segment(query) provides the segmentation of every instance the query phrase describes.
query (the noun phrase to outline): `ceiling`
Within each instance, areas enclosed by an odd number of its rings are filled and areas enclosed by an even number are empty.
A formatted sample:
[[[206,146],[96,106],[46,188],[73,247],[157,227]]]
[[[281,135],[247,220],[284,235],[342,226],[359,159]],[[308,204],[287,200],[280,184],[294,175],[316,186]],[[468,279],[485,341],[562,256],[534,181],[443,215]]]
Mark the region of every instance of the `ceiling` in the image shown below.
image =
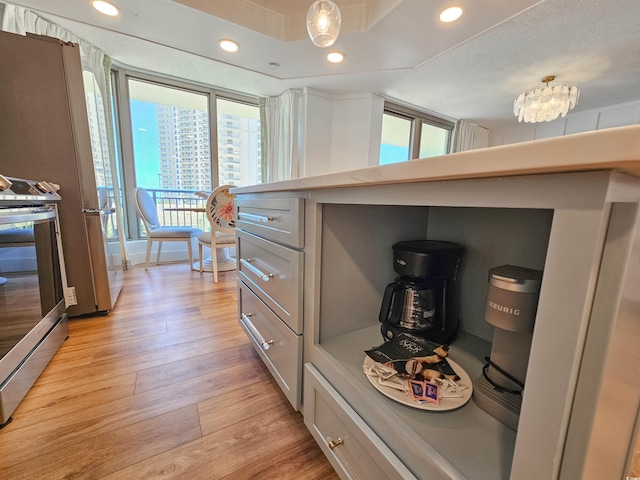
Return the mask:
[[[105,51],[118,64],[234,91],[258,95],[276,95],[287,89],[310,87],[332,94],[380,93],[388,98],[453,119],[465,119],[491,129],[518,124],[512,112],[514,96],[539,85],[542,77],[555,74],[557,83],[577,84],[582,91],[576,112],[640,100],[640,1],[636,0],[459,0],[335,0],[342,12],[342,31],[335,45],[326,50],[314,46],[306,35],[305,14],[312,0],[118,0],[122,15],[112,19],[94,12],[88,0],[19,0],[11,2],[31,9]],[[441,9],[454,3],[466,10],[460,21],[443,25],[436,19]],[[232,38],[240,44],[240,51],[232,55],[221,51],[216,44],[220,38]],[[329,64],[324,57],[333,48],[346,54],[346,60],[340,65]]]

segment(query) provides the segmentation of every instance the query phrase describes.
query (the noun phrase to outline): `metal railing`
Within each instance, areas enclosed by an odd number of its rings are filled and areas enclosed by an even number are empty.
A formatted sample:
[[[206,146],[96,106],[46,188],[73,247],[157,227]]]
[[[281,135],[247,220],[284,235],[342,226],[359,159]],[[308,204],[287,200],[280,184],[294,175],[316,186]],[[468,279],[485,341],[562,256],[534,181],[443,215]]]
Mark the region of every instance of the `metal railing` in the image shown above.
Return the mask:
[[[147,189],[146,190],[151,196],[156,204],[159,221],[164,226],[188,226],[198,228],[204,231],[210,230],[210,226],[204,211],[199,212],[194,210],[205,208],[207,196],[209,192],[193,190],[163,189]],[[113,189],[108,187],[98,187],[101,206],[115,206],[115,202]],[[117,240],[118,235],[115,215],[110,215],[107,219],[106,229],[109,241]],[[146,233],[143,224],[138,217],[138,230],[140,238],[146,238]],[[176,211],[166,210],[172,208],[194,209],[192,210]]]
[[[152,197],[156,204],[160,221],[163,226],[188,226],[199,228],[204,231],[208,230],[210,226],[204,211],[196,211],[196,209],[200,209],[204,210],[208,193],[195,190],[157,189],[146,189]],[[173,211],[168,210],[173,208],[192,209],[194,210]]]

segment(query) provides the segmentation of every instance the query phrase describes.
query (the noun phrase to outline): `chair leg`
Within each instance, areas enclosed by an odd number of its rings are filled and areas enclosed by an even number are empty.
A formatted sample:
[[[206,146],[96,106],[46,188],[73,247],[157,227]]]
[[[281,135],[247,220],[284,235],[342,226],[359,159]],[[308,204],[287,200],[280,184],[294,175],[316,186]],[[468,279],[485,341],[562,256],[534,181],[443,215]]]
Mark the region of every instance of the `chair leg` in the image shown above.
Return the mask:
[[[218,271],[217,252],[217,248],[212,244],[211,252],[212,260],[212,267],[213,273],[214,283],[218,283]]]
[[[188,248],[189,268],[191,272],[193,269],[193,263],[192,244],[191,240],[190,238],[187,242]]]
[[[162,241],[158,241],[158,246],[157,253],[156,264],[159,264],[160,257],[162,245],[163,242]]]
[[[152,241],[150,238],[147,238],[147,248],[146,252],[145,269],[148,269],[150,254],[151,253]]]
[[[203,271],[203,264],[202,266],[203,260],[203,248],[201,243],[198,243],[198,249],[199,267],[199,271],[202,275]]]

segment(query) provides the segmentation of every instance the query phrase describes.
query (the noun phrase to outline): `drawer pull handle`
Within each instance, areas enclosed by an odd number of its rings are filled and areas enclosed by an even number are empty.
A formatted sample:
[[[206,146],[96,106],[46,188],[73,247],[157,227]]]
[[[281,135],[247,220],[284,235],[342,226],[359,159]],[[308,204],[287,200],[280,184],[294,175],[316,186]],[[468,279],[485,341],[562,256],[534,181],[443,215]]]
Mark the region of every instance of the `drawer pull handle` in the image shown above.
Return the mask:
[[[328,445],[331,450],[332,450],[338,446],[344,444],[344,440],[341,438],[339,438],[335,441],[329,439]]]
[[[251,332],[256,339],[258,343],[260,343],[264,351],[269,350],[270,347],[275,344],[274,340],[266,341],[262,336],[257,329],[250,320],[249,317],[253,316],[253,313],[241,313],[241,317],[245,324],[251,331]]]
[[[268,223],[273,221],[275,217],[270,217],[253,214],[238,212],[237,216],[238,216],[239,219],[244,219],[253,221],[261,223]]]
[[[272,277],[273,279],[273,274],[266,274],[250,263],[252,261],[249,259],[241,259],[240,261],[242,265],[243,265],[262,280],[267,283]]]
[[[338,461],[347,472],[347,478],[355,480],[360,480],[360,477],[356,473],[348,460],[344,455],[342,449],[337,449],[335,448],[345,443],[343,439],[339,437],[335,442],[330,437],[326,437],[327,443],[328,441],[328,446],[335,456]]]

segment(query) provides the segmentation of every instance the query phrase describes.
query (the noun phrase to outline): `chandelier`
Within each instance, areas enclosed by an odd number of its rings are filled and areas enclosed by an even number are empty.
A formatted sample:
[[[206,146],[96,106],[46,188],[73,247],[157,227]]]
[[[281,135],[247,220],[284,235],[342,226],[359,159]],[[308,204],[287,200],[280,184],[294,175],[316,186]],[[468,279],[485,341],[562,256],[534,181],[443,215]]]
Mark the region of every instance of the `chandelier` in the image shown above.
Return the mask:
[[[560,116],[565,117],[569,110],[573,109],[577,105],[579,96],[579,90],[577,86],[557,85],[549,86],[549,82],[554,80],[556,76],[547,76],[542,78],[542,82],[547,84],[545,87],[539,87],[525,93],[521,93],[514,101],[514,113],[518,118],[519,122],[523,121],[528,123],[545,122],[551,121],[556,119]]]
[[[321,0],[315,2],[309,7],[306,18],[307,30],[314,45],[324,48],[334,44],[339,34],[341,22],[341,15],[338,6],[332,1],[325,1]]]

